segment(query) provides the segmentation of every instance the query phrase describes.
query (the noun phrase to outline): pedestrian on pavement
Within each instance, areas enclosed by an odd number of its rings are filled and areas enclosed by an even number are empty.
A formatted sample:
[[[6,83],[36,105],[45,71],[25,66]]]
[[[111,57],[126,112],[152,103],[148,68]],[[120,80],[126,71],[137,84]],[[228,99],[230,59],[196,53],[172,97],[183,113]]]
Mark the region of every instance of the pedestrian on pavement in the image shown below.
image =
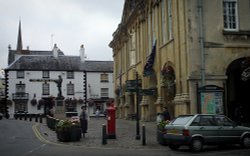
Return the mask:
[[[162,113],[157,113],[156,122],[159,123],[163,121],[163,118]]]
[[[80,120],[81,128],[83,135],[84,137],[86,132],[87,134],[88,124],[88,116],[86,110],[84,106],[82,106],[81,109],[82,110],[80,116],[79,115]]]
[[[168,108],[166,105],[164,108],[164,111],[162,112],[163,120],[166,121],[168,120],[169,122],[171,118],[170,116],[170,112],[169,114]]]
[[[95,114],[97,119],[99,119],[100,113],[99,109],[96,109],[96,110]]]

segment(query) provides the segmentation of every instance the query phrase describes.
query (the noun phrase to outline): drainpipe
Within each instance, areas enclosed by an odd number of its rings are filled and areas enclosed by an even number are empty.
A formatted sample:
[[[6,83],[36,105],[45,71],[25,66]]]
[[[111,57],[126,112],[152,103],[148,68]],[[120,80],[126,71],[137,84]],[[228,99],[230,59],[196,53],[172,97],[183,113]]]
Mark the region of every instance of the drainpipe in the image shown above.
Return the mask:
[[[197,0],[198,2],[198,14],[199,20],[198,18],[199,22],[198,20],[199,37],[200,53],[200,60],[201,68],[200,66],[201,78],[201,86],[204,86],[205,84],[205,59],[204,46],[204,42],[203,25],[203,0]]]

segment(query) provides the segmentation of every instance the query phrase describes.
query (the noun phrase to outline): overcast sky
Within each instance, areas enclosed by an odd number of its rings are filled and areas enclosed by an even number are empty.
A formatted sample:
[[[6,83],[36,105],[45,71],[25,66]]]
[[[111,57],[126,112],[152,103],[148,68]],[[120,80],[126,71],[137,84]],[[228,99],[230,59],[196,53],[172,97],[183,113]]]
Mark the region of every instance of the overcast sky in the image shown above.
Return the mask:
[[[120,23],[123,9],[124,0],[0,0],[0,64],[0,68],[7,68],[8,48],[9,43],[12,49],[16,50],[18,27],[19,19],[21,19],[23,48],[24,50],[28,45],[30,50],[52,50],[52,45],[56,43],[59,49],[64,52],[65,55],[71,55],[78,56],[79,54],[80,45],[84,44],[87,57],[90,60],[113,60],[112,55],[112,50],[108,45],[112,39],[112,35]]]

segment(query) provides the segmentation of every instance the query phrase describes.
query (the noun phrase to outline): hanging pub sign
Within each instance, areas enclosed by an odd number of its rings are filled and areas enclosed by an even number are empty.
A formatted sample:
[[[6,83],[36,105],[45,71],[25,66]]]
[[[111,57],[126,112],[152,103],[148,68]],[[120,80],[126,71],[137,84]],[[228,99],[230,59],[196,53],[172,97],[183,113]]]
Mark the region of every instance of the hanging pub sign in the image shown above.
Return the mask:
[[[214,85],[208,85],[198,88],[198,112],[204,114],[224,114],[223,101],[224,103],[224,89],[218,86]]]

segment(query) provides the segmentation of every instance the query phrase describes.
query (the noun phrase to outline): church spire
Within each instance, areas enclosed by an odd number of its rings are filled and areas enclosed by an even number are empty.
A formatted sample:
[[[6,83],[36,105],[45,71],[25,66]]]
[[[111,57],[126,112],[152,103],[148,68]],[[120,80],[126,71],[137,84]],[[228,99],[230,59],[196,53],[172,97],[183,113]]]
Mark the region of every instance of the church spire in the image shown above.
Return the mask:
[[[21,20],[19,20],[19,27],[18,32],[17,45],[17,50],[16,48],[17,52],[21,52],[22,50],[22,39],[21,26]]]

